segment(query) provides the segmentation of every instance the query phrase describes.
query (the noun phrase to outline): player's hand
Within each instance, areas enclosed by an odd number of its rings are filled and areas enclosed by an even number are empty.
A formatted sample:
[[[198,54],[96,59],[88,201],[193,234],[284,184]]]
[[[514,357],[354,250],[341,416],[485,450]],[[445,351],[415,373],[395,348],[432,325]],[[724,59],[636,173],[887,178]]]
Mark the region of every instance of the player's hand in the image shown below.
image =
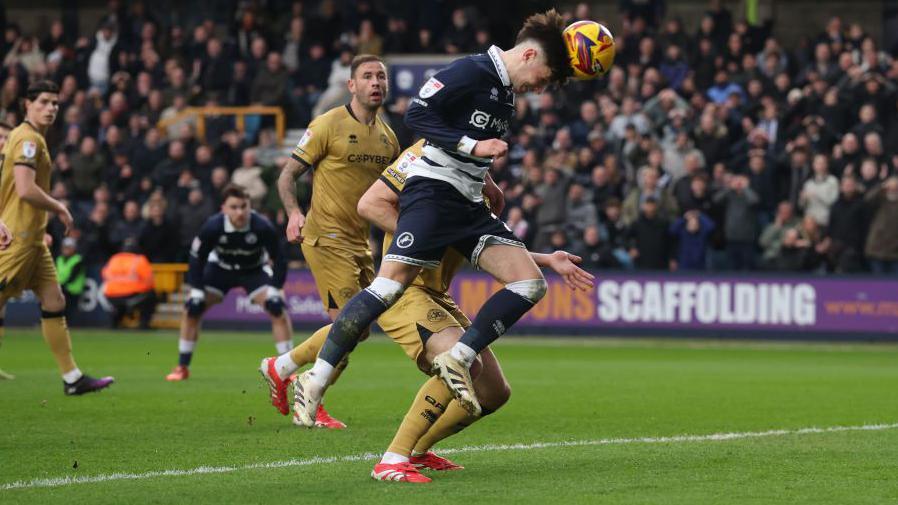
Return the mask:
[[[305,223],[305,217],[298,209],[290,214],[286,230],[286,235],[288,242],[298,244],[302,242],[302,237],[301,233]]]
[[[561,275],[569,288],[576,290],[581,290],[586,291],[591,289],[594,285],[595,276],[576,266],[582,262],[582,258],[564,251],[556,251],[550,255],[549,265],[552,270]]]
[[[498,158],[507,154],[508,149],[508,145],[506,142],[499,139],[488,139],[488,140],[477,141],[472,151],[472,155],[483,158]]]
[[[497,216],[500,216],[505,206],[505,198],[503,192],[495,183],[490,176],[485,181],[485,185],[483,190],[484,196],[488,199],[491,212]]]
[[[12,240],[12,235],[10,231],[6,225],[0,220],[0,250],[4,250],[8,248]]]
[[[63,205],[61,205],[59,210],[56,213],[57,216],[63,224],[65,228],[64,234],[67,236],[73,231],[74,227],[73,222],[73,218],[71,214],[67,208]]]
[[[49,248],[52,248],[54,242],[53,237],[49,233],[45,233],[43,239],[44,244]]]

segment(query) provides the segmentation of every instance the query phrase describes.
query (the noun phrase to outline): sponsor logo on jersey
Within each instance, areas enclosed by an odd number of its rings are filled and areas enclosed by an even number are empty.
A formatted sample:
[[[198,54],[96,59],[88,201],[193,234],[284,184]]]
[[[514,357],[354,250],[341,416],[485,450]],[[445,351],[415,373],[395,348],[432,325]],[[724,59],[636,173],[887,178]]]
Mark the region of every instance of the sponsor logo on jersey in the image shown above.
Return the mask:
[[[498,93],[498,89],[494,86],[491,90],[490,95],[490,99],[494,101],[498,101],[499,100]]]
[[[491,117],[488,113],[475,109],[471,116],[469,121],[471,125],[481,129],[486,129]]]
[[[376,155],[368,154],[350,154],[347,158],[348,162],[353,163],[358,163],[362,164],[367,163],[373,163],[378,165],[385,166],[389,164],[391,160],[389,156]]]
[[[353,134],[350,134],[348,138],[349,139],[348,142],[352,144],[357,144],[358,142],[358,140],[357,135]]]
[[[414,241],[414,237],[412,233],[408,232],[403,232],[396,240],[397,247],[405,249],[413,245]]]
[[[25,158],[32,159],[36,156],[37,150],[37,146],[35,142],[31,141],[23,141],[23,155]]]
[[[424,99],[430,98],[443,89],[445,86],[443,83],[434,77],[431,77],[422,87],[419,92],[419,96]]]
[[[391,144],[387,135],[382,133],[380,136],[380,138],[383,144],[387,147],[391,147]]]

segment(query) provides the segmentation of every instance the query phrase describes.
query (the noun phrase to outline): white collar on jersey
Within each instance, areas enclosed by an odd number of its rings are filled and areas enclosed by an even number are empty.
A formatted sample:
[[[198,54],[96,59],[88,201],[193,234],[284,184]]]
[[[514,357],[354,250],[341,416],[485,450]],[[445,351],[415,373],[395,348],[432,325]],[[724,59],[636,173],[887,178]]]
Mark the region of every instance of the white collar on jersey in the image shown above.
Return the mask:
[[[491,59],[502,82],[503,86],[508,87],[512,84],[506,67],[500,56],[501,49],[495,45],[492,45],[487,52]]]
[[[243,228],[238,229],[232,224],[227,215],[224,215],[224,229],[225,233],[242,232],[249,231],[250,227],[251,215],[246,224]]]

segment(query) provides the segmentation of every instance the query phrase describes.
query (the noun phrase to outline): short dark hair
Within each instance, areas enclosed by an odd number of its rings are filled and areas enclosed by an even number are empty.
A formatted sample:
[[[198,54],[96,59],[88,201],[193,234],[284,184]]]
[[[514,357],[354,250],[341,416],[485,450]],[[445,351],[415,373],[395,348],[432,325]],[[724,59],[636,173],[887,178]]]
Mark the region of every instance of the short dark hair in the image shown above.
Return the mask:
[[[573,70],[563,36],[563,32],[565,27],[563,18],[554,8],[546,12],[532,15],[526,19],[523,26],[517,35],[515,44],[519,44],[527,40],[533,40],[540,44],[545,52],[547,64],[552,73],[552,80],[558,83],[562,83],[573,75]]]
[[[230,197],[233,197],[241,199],[249,199],[248,194],[243,186],[234,183],[230,183],[223,188],[221,192],[222,198],[222,203]]]
[[[3,121],[0,121],[0,128],[10,130],[14,129],[13,128],[13,126]]]
[[[370,62],[377,62],[384,63],[382,58],[376,55],[370,54],[360,54],[353,57],[350,68],[351,70],[351,78],[354,78],[356,71],[362,64]]]
[[[26,99],[32,101],[36,100],[39,95],[44,92],[58,94],[59,92],[59,87],[55,82],[48,80],[39,80],[29,84],[29,85],[26,91]]]

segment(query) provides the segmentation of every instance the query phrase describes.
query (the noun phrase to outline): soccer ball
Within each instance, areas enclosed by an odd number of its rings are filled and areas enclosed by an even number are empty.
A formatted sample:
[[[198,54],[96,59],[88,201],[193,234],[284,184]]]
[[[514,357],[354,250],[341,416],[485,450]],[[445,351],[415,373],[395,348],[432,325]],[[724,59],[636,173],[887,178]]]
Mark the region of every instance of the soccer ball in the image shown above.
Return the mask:
[[[612,34],[607,28],[600,24],[592,21],[578,21],[565,28],[563,35],[568,50],[574,78],[580,80],[590,80],[607,73],[612,66],[615,54],[615,46]]]

